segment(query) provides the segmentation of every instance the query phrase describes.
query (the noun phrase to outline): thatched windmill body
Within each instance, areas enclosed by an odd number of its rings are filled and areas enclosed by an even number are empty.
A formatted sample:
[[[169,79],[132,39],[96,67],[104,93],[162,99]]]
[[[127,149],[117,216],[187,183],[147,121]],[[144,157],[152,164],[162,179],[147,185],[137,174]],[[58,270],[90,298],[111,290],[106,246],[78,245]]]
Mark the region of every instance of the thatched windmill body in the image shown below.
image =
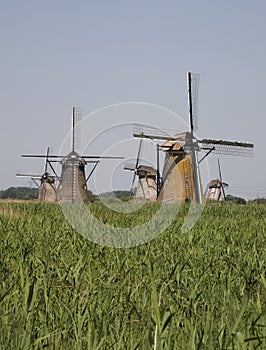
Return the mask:
[[[61,202],[88,202],[89,198],[88,197],[87,181],[85,173],[85,169],[87,162],[83,157],[80,157],[78,153],[72,150],[66,157],[61,160],[61,165],[62,167],[60,179],[58,187],[58,200]]]
[[[140,165],[137,170],[137,175],[139,179],[136,194],[136,198],[143,198],[143,197],[149,200],[150,201],[156,201],[157,197],[156,175],[156,171],[153,167],[144,165]]]
[[[161,145],[161,149],[165,152],[165,158],[162,177],[162,182],[158,198],[159,201],[170,202],[178,201],[179,202],[189,202],[193,200],[195,185],[194,187],[193,166],[191,154],[186,154],[184,149],[183,142],[170,141],[166,141]],[[184,135],[179,135],[179,138],[186,137],[185,133]]]
[[[55,176],[51,175],[48,171],[49,161],[49,148],[48,146],[45,158],[45,162],[44,171],[42,175],[30,174],[16,174],[16,176],[21,177],[30,177],[32,181],[36,184],[39,189],[38,194],[38,201],[55,202],[57,201],[57,195],[55,183]]]
[[[157,174],[158,176],[157,170],[150,166],[146,165],[140,164],[140,159],[142,148],[142,138],[140,141],[137,156],[135,165],[127,164],[125,165],[124,169],[135,172],[134,173],[130,192],[133,196],[134,192],[134,187],[136,178],[138,178],[137,188],[135,195],[136,198],[144,198],[150,201],[156,201],[158,196],[157,189]]]
[[[143,125],[135,125],[133,133],[134,137],[162,140],[166,141],[161,145],[161,149],[165,152],[165,159],[160,190],[158,200],[165,202],[172,202],[176,201],[185,202],[195,202],[201,204],[204,200],[201,183],[199,167],[200,162],[211,152],[216,153],[230,155],[240,155],[247,156],[252,155],[253,148],[253,144],[249,143],[209,139],[198,139],[194,133],[198,126],[198,94],[199,74],[188,72],[188,92],[189,118],[190,130],[188,131],[172,135],[167,132],[153,128],[147,127]],[[201,150],[206,153],[199,161],[198,157]]]
[[[220,163],[218,158],[218,164],[219,178],[209,181],[208,186],[207,193],[207,197],[209,200],[222,201],[226,201],[225,188],[226,187],[228,187],[228,184],[224,182],[223,183],[221,168]]]
[[[150,201],[156,201],[157,199],[157,189],[156,178],[157,174],[155,169],[153,167],[145,165],[140,165],[135,169],[134,167],[130,167],[130,166],[125,167],[125,170],[129,170],[134,171],[134,173],[138,178],[137,188],[136,190],[135,197],[138,198],[144,198]],[[131,194],[133,194],[134,190],[135,189],[131,189]]]
[[[41,179],[41,184],[39,188],[38,199],[40,201],[52,202],[56,202],[57,200],[57,194],[55,184],[55,177],[53,176],[48,175],[47,177],[46,174],[44,178],[44,175]]]

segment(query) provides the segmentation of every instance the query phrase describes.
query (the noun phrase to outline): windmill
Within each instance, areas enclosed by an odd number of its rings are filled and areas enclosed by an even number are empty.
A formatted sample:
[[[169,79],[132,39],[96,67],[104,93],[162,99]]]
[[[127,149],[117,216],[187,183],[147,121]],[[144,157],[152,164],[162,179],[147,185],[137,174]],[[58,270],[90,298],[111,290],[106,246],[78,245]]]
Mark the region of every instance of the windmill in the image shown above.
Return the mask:
[[[207,198],[211,200],[222,201],[226,201],[225,188],[226,187],[228,187],[228,184],[224,182],[223,182],[220,164],[219,159],[218,160],[218,166],[219,178],[214,180],[211,180],[208,184],[207,194]]]
[[[134,173],[130,192],[132,196],[134,193],[134,188],[136,177],[138,175],[138,183],[135,195],[136,198],[145,198],[151,201],[156,201],[157,197],[157,171],[153,167],[139,164],[141,154],[143,139],[140,139],[138,151],[135,165],[129,164],[125,164],[124,170],[134,171]]]
[[[89,178],[86,179],[85,171],[85,167],[88,162],[85,158],[89,158],[84,156],[80,156],[76,150],[78,144],[77,125],[80,121],[81,117],[80,110],[79,108],[73,107],[72,114],[72,144],[71,151],[65,157],[61,157],[61,175],[58,188],[58,200],[61,202],[89,202],[88,191],[87,186],[87,182]],[[96,162],[93,171],[99,163]]]
[[[36,184],[39,189],[38,194],[38,201],[55,202],[56,202],[57,198],[55,183],[55,176],[51,175],[48,171],[49,159],[49,148],[48,146],[45,158],[45,162],[44,171],[42,175],[30,174],[16,174],[16,176],[21,177],[30,177],[32,181]],[[40,184],[37,182],[40,181]]]
[[[71,151],[66,155],[49,155],[49,164],[58,182],[57,193],[57,198],[59,202],[81,202],[88,203],[89,199],[87,186],[87,182],[99,163],[99,159],[123,159],[123,157],[102,156],[80,155],[77,151],[78,138],[77,129],[77,125],[81,118],[80,109],[76,107],[73,107],[72,114],[72,140]],[[54,162],[61,162],[61,175],[59,177],[51,163]],[[86,177],[85,167],[89,163],[95,164],[94,165],[88,177]],[[22,157],[46,157],[43,155],[22,155]]]
[[[202,203],[203,197],[200,176],[199,165],[204,158],[208,156],[211,152],[220,154],[233,155],[251,156],[253,152],[253,144],[241,142],[209,139],[198,139],[194,133],[198,127],[198,96],[199,74],[189,72],[187,77],[188,87],[188,95],[189,117],[190,130],[177,134],[167,132],[153,128],[148,127],[144,125],[134,125],[133,136],[140,138],[147,138],[157,140],[164,140],[165,142],[161,145],[161,149],[165,152],[165,159],[161,187],[158,200],[166,202],[173,202],[173,201]],[[201,150],[206,153],[199,161],[198,157]]]

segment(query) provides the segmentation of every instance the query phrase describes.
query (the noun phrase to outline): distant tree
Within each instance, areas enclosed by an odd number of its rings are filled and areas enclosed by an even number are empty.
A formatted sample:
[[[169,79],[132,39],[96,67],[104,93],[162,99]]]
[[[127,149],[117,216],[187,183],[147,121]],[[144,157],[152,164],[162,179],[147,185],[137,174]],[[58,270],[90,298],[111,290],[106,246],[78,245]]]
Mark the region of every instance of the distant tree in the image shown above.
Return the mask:
[[[11,187],[7,189],[0,191],[0,199],[21,199],[30,200],[37,199],[38,195],[38,190],[37,188],[21,187]]]
[[[123,201],[126,201],[132,199],[132,195],[130,191],[120,190],[116,190],[118,191],[107,192],[100,194],[100,197],[107,199],[117,198]]]
[[[258,198],[251,200],[248,201],[248,204],[255,205],[266,205],[266,198],[261,197],[263,198]]]
[[[114,191],[115,194],[117,198],[121,199],[122,201],[126,201],[132,198],[132,195],[130,191],[126,191],[122,190],[124,191],[120,190],[122,191]]]
[[[227,202],[231,202],[237,204],[245,204],[247,203],[245,199],[240,197],[234,196],[229,194],[229,195],[226,196],[226,200]]]
[[[11,187],[5,190],[0,190],[0,199],[15,199],[30,200],[34,200],[38,198],[38,188],[20,187]],[[93,194],[92,191],[88,191],[89,198],[91,202],[97,201],[98,197],[98,196]]]

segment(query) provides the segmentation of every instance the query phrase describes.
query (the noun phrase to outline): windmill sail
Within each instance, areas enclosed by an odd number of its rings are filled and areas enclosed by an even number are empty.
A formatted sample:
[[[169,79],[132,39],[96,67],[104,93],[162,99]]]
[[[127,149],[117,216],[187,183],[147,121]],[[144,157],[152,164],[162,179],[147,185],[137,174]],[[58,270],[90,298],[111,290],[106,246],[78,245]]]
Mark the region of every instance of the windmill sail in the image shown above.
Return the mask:
[[[233,141],[218,140],[208,139],[204,139],[199,141],[198,142],[202,144],[202,150],[208,150],[212,148],[213,148],[213,153],[220,154],[228,155],[241,156],[253,156],[253,153],[254,145],[250,143],[241,142]]]
[[[72,118],[72,152],[78,151],[80,147],[80,127],[81,115],[81,111],[79,107],[73,107]]]
[[[200,75],[196,73],[193,73],[189,72],[188,75],[188,93],[189,113],[190,125],[191,129],[191,133],[192,133],[198,129],[198,99],[199,79]]]
[[[153,139],[162,140],[176,140],[176,131],[170,130],[161,129],[145,125],[138,124],[134,124],[133,127],[133,135],[134,137],[143,138]]]
[[[195,201],[200,204],[202,203],[202,196],[201,185],[200,181],[199,168],[197,156],[198,144],[196,139],[194,136],[194,132],[198,126],[198,94],[199,78],[199,74],[188,72],[188,97],[189,113],[190,127],[189,142],[190,152],[193,170],[193,177],[194,185]]]
[[[219,158],[218,160],[218,167],[219,177],[221,189],[222,196],[220,196],[221,199],[225,201],[226,199],[225,191],[224,186],[226,186],[228,185],[223,182],[221,168]]]
[[[131,188],[130,192],[131,194],[133,193],[135,181],[138,169],[139,163],[140,158],[142,149],[142,141],[143,143],[142,139],[140,139],[138,151],[137,155],[136,162],[134,170],[134,174],[133,176]]]

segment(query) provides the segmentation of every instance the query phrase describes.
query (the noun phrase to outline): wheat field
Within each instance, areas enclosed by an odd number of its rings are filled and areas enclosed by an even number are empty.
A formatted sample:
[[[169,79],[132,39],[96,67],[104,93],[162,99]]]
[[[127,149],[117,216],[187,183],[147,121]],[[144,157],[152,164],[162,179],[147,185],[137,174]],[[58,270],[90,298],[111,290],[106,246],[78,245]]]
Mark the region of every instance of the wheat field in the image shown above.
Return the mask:
[[[63,216],[60,206],[56,204],[26,203],[0,203],[0,252],[1,256],[0,273],[0,312],[1,318],[0,349],[51,349],[55,350],[78,349],[119,349],[123,350],[134,349],[196,349],[266,349],[266,206],[207,204],[199,220],[192,230],[185,234],[180,230],[189,206],[183,205],[172,224],[155,239],[146,244],[128,249],[119,249],[97,245],[84,238],[72,228]],[[143,220],[158,209],[156,205],[151,205],[142,212],[119,215],[99,203],[91,203],[90,209],[99,219],[122,226]]]

